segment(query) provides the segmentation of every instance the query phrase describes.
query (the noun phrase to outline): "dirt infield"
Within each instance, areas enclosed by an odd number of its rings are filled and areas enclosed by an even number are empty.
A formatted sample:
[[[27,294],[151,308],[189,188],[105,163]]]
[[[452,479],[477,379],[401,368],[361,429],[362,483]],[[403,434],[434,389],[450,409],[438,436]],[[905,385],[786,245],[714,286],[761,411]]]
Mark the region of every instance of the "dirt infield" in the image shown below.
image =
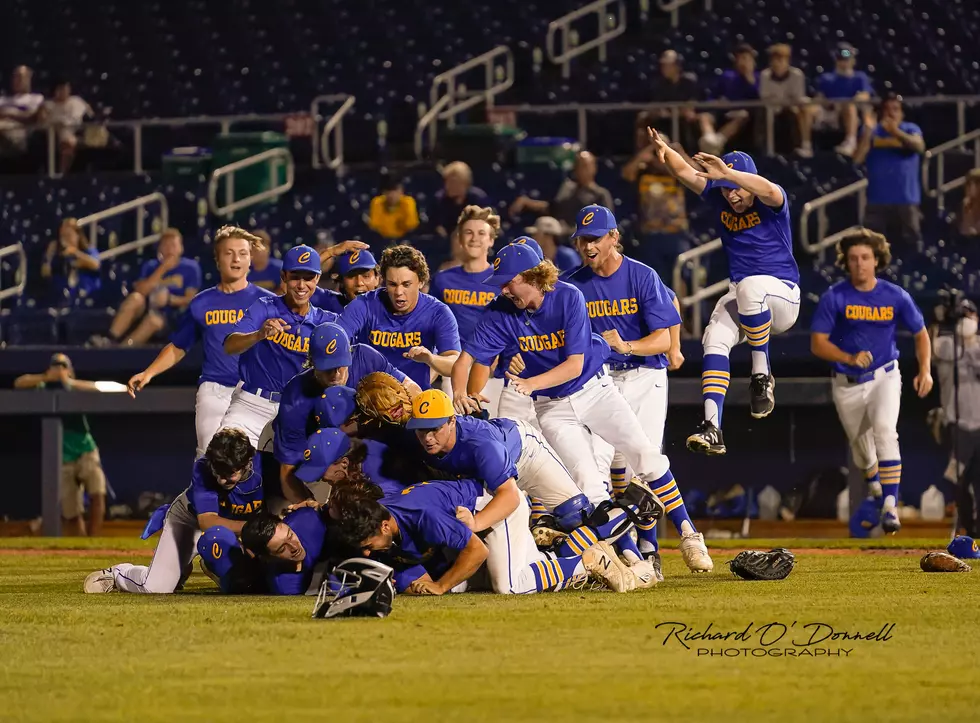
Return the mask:
[[[124,557],[143,556],[148,557],[152,555],[153,550],[125,550],[103,549],[57,549],[25,548],[0,549],[0,556],[26,556],[49,555],[68,557],[89,557],[93,556],[102,557]]]

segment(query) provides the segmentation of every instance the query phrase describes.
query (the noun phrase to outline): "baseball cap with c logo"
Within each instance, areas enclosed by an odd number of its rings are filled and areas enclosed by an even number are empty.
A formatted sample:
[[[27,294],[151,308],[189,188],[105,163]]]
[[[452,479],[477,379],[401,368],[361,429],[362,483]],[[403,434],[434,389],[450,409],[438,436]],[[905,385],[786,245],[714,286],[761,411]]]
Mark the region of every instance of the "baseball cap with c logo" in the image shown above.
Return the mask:
[[[455,411],[450,397],[440,389],[428,389],[419,394],[413,401],[412,417],[405,426],[409,429],[437,429],[447,422],[450,418],[455,416]]]

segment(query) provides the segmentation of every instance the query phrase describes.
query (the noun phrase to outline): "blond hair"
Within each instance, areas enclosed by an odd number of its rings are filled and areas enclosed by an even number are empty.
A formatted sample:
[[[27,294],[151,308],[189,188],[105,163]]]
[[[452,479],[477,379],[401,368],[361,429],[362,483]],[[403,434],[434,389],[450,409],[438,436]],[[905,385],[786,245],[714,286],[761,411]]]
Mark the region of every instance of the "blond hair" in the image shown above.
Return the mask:
[[[850,249],[859,245],[868,246],[873,251],[876,261],[876,269],[882,269],[890,265],[892,259],[890,245],[885,236],[865,228],[861,228],[841,239],[837,244],[836,251],[837,251],[836,266],[847,271],[847,256]]]
[[[535,287],[543,292],[549,292],[554,290],[560,273],[557,267],[549,260],[544,260],[536,266],[520,274],[524,282]]]
[[[495,240],[499,235],[501,227],[501,220],[499,215],[490,207],[480,207],[476,205],[468,205],[463,210],[458,217],[456,227],[457,235],[463,224],[469,221],[482,221],[488,224],[491,229],[491,238]]]
[[[161,232],[160,240],[162,241],[167,238],[176,237],[182,241],[182,234],[177,228],[173,227],[168,227]]]
[[[442,175],[444,179],[451,176],[458,176],[467,180],[467,182],[472,183],[473,177],[472,171],[469,165],[461,161],[456,161],[448,164],[443,168]]]

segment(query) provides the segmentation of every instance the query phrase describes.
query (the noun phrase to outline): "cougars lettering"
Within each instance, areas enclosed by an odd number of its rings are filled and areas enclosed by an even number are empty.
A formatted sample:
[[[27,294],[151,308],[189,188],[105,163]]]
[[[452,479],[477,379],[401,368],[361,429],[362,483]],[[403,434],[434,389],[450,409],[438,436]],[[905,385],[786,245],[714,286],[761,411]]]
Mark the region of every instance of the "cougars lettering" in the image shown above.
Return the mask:
[[[495,292],[481,291],[476,291],[461,289],[444,289],[442,294],[444,303],[451,305],[477,306],[482,307],[488,305],[496,296]]]
[[[408,349],[415,346],[422,346],[422,337],[421,332],[396,332],[374,330],[370,332],[370,345],[377,347],[400,348]]]
[[[721,222],[729,232],[736,232],[750,229],[761,224],[761,219],[758,212],[752,212],[745,214],[737,214],[725,211],[721,213]]]
[[[891,321],[895,319],[894,307],[890,306],[885,306],[875,307],[860,305],[847,305],[845,308],[845,317],[849,320],[874,321]]]
[[[207,326],[228,324],[234,324],[241,319],[244,314],[244,310],[226,309],[219,309],[217,310],[206,311],[204,319]]]
[[[636,298],[625,298],[621,299],[613,300],[602,299],[594,301],[587,301],[587,309],[590,318],[598,318],[612,316],[621,316],[630,315],[638,313],[638,303]]]
[[[559,330],[556,332],[549,334],[526,336],[522,336],[518,338],[519,346],[521,352],[530,352],[537,351],[552,350],[564,347],[565,343],[565,330]]]
[[[277,344],[291,351],[307,354],[309,345],[309,337],[300,337],[285,331],[280,331],[268,339],[273,343]]]

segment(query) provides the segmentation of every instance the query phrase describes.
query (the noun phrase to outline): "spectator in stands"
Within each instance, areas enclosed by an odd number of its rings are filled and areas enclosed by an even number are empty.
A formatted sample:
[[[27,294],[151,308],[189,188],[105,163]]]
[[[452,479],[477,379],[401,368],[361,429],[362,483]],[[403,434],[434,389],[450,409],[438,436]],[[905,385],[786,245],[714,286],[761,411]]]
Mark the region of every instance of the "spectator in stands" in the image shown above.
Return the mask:
[[[806,79],[802,70],[791,65],[791,45],[779,43],[769,47],[769,67],[761,72],[759,84],[759,95],[764,102],[777,108],[774,125],[777,132],[789,120],[795,136],[795,154],[805,158],[813,157],[812,140],[812,125],[816,109],[808,103]]]
[[[82,234],[76,219],[68,218],[63,220],[59,228],[58,239],[50,242],[46,250],[41,268],[41,277],[50,280],[52,293],[57,303],[70,305],[79,299],[83,299],[91,296],[100,289],[101,285],[99,252],[91,245],[89,238]]]
[[[129,345],[144,344],[157,334],[165,330],[186,307],[200,289],[202,281],[202,271],[197,261],[183,257],[183,246],[181,234],[178,230],[171,228],[164,231],[158,245],[157,257],[145,262],[131,292],[124,299],[111,324],[108,337],[96,337],[91,340],[94,345],[103,346],[114,343]]]
[[[907,249],[913,247],[921,238],[920,223],[921,181],[920,156],[926,150],[921,130],[916,124],[905,121],[901,97],[889,93],[881,102],[879,108],[880,121],[870,116],[854,156],[855,164],[865,164],[868,182],[866,211],[864,225],[868,228],[883,234],[894,244],[901,241]]]
[[[973,237],[980,236],[980,169],[974,169],[968,173],[964,189],[964,196],[957,224],[957,229],[960,235],[966,237]]]
[[[677,104],[697,101],[702,98],[696,75],[683,70],[680,56],[673,50],[666,50],[661,55],[659,61],[660,75],[655,79],[652,90],[652,100],[657,103],[673,103]],[[680,110],[679,119],[680,137],[683,143],[692,146],[697,144],[699,127],[698,114],[692,107]],[[639,125],[656,127],[662,134],[673,134],[672,114],[670,110],[658,110],[642,113],[643,119],[636,122]]]
[[[818,119],[818,126],[836,128],[842,125],[845,135],[844,141],[835,148],[837,152],[846,156],[852,156],[857,148],[857,136],[859,128],[858,104],[869,100],[874,92],[871,81],[865,72],[855,70],[857,51],[850,43],[839,43],[835,52],[835,70],[819,76],[816,89],[819,97],[834,100],[845,100],[854,101],[837,104],[821,110]]]
[[[44,99],[41,94],[32,92],[31,87],[33,71],[24,64],[14,69],[11,78],[11,94],[0,96],[0,155],[21,156],[27,153],[27,143],[30,130],[44,119]]]
[[[262,240],[262,246],[253,246],[251,250],[251,267],[247,278],[248,282],[265,289],[278,293],[282,292],[281,282],[282,261],[271,255],[272,243],[271,238],[267,232],[261,230],[254,233]]]
[[[371,229],[387,240],[401,240],[419,226],[419,219],[415,198],[405,194],[401,178],[387,173],[383,175],[380,187],[381,194],[373,198],[370,205],[368,224]]]
[[[46,121],[55,127],[60,154],[59,169],[62,174],[67,173],[72,163],[78,143],[78,132],[85,118],[94,116],[93,110],[81,97],[71,94],[71,83],[66,80],[60,80],[54,85],[53,98],[44,104]]]
[[[550,214],[561,222],[564,235],[570,235],[575,227],[575,219],[579,210],[585,206],[595,204],[613,208],[613,199],[609,191],[596,183],[597,161],[594,155],[587,151],[580,151],[576,157],[571,176],[564,181],[551,201],[534,199],[522,194],[511,204],[510,215],[515,218],[523,212],[528,211],[538,214]]]
[[[579,267],[582,262],[578,252],[568,246],[561,244],[559,240],[563,235],[561,223],[555,218],[551,216],[538,217],[533,226],[525,228],[525,232],[533,238],[541,247],[546,259],[552,261],[561,273]]]
[[[457,220],[465,207],[472,204],[483,207],[492,205],[487,194],[480,188],[473,186],[473,177],[471,168],[465,162],[457,161],[448,164],[442,172],[445,187],[435,194],[435,207],[429,214],[429,222],[439,235],[448,238],[455,228]]]
[[[89,498],[89,521],[87,531],[93,538],[101,535],[105,512],[106,479],[101,464],[99,452],[85,415],[63,415],[62,420],[62,462],[60,486],[60,499],[62,511],[62,519],[68,533],[79,536],[86,535],[84,496],[87,491]],[[14,380],[14,389],[41,389],[73,391],[100,391],[94,382],[75,379],[71,359],[63,353],[57,353],[52,356],[49,367],[45,372],[38,374],[24,374]]]
[[[732,53],[733,67],[722,74],[717,85],[712,94],[712,100],[741,101],[759,101],[759,74],[756,68],[757,51],[748,43],[740,43]],[[726,122],[716,131],[716,119],[713,113],[704,113],[700,115],[701,137],[699,145],[702,151],[713,154],[720,155],[731,140],[747,129],[753,116],[747,108],[723,111],[719,114]]]

